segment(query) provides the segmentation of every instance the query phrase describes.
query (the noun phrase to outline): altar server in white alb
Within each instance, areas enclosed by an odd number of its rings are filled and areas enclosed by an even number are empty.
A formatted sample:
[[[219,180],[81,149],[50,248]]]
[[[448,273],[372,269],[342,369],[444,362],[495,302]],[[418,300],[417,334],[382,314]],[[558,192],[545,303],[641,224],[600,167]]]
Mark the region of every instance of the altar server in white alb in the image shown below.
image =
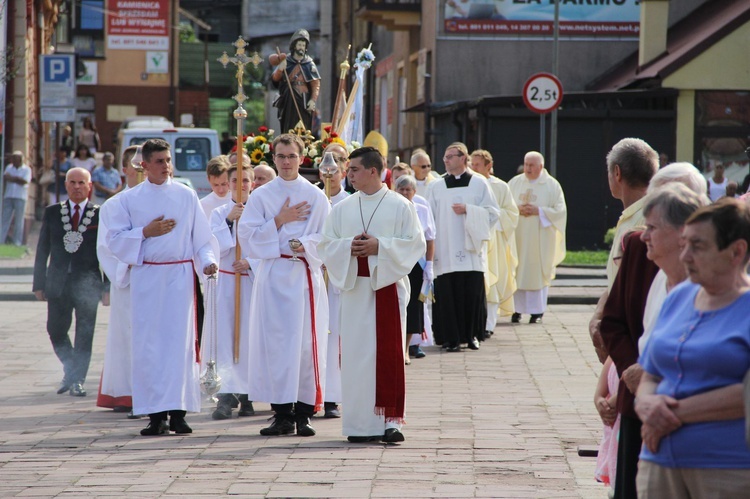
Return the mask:
[[[129,266],[115,258],[107,244],[109,220],[119,201],[120,192],[101,205],[99,216],[99,226],[97,234],[97,254],[100,265],[110,280],[110,312],[105,351],[105,358],[96,406],[110,408],[118,412],[128,412],[132,410],[131,351],[131,318],[130,273]],[[122,162],[123,172],[127,173],[125,191],[137,185],[137,177],[130,162],[136,151],[137,146],[130,146],[123,151]],[[132,412],[127,417],[134,417]]]
[[[328,326],[328,304],[317,246],[330,206],[324,192],[298,174],[304,144],[298,136],[284,133],[274,140],[273,147],[279,177],[253,192],[239,222],[239,242],[251,259],[259,259],[250,305],[250,380],[249,395],[251,400],[269,402],[275,414],[273,423],[260,431],[261,435],[284,435],[296,431],[298,436],[313,436],[315,431],[309,422],[315,411],[322,408]]]
[[[386,162],[376,148],[364,147],[351,152],[347,177],[357,192],[336,205],[326,223],[323,240],[318,248],[328,271],[330,283],[341,290],[341,315],[343,418],[342,432],[350,442],[382,441],[392,443],[404,441],[401,425],[403,421],[405,402],[404,348],[406,321],[406,307],[410,297],[408,275],[425,251],[425,240],[414,205],[402,196],[388,189],[380,180]]]
[[[329,318],[329,332],[327,346],[326,375],[324,399],[324,418],[338,418],[342,416],[338,405],[342,401],[341,384],[341,351],[340,328],[340,290],[329,281],[328,286]],[[338,171],[330,178],[330,202],[333,207],[350,195],[343,188],[343,180],[346,174],[348,162],[348,154],[343,145],[336,143],[332,143],[326,147],[324,152],[331,152],[338,166]],[[325,181],[321,173],[321,182]]]
[[[456,142],[447,146],[443,159],[447,172],[442,178],[431,183],[428,188],[427,197],[431,207],[437,228],[434,263],[435,281],[435,304],[433,308],[433,330],[436,343],[442,345],[450,352],[459,352],[462,344],[473,350],[477,350],[485,335],[487,315],[484,274],[485,268],[485,249],[498,220],[499,208],[484,177],[473,173],[466,167],[470,156],[464,143]]]
[[[524,158],[524,171],[510,180],[509,186],[519,210],[520,217],[515,236],[519,261],[516,279],[517,283],[517,290],[514,295],[514,305],[515,311],[510,320],[514,323],[520,322],[522,313],[532,314],[529,323],[541,323],[543,314],[546,309],[549,284],[555,276],[555,268],[565,257],[565,237],[567,210],[563,191],[557,180],[550,176],[544,168],[544,158],[538,151],[527,152]]]
[[[237,165],[227,169],[232,203],[219,206],[212,211],[210,221],[211,229],[218,242],[220,256],[216,303],[217,307],[216,328],[216,343],[204,333],[202,344],[202,362],[208,361],[213,348],[216,347],[216,362],[218,373],[221,378],[221,393],[217,395],[218,401],[217,407],[212,414],[212,419],[219,420],[231,418],[233,408],[239,403],[238,417],[252,416],[255,412],[252,403],[248,398],[249,382],[249,306],[254,279],[253,267],[257,267],[258,262],[250,260],[244,250],[242,258],[236,260],[236,224],[242,214],[249,195],[253,179],[253,169],[248,164],[242,175],[242,198],[238,202],[234,199],[237,189]],[[238,362],[234,363],[235,306],[235,272],[240,272],[240,334]]]
[[[108,244],[114,256],[122,262],[131,266],[131,299],[133,410],[136,414],[149,414],[149,426],[141,431],[141,435],[160,435],[172,431],[183,434],[193,432],[185,420],[186,411],[200,412],[199,357],[196,329],[193,259],[198,261],[204,274],[216,274],[217,264],[212,248],[213,236],[194,190],[171,180],[172,163],[169,143],[160,139],[150,139],[142,145],[142,164],[148,178],[137,186],[122,193],[110,219]]]

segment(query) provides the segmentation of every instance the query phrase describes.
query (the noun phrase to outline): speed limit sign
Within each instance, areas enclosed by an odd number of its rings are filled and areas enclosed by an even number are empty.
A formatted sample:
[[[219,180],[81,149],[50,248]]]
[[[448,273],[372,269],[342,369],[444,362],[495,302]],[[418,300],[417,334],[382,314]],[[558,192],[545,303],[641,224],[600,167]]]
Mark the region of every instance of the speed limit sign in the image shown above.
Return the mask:
[[[557,109],[562,101],[563,93],[562,85],[559,79],[555,76],[549,73],[537,73],[529,78],[524,86],[523,93],[523,99],[526,106],[532,111],[539,114],[545,114]]]

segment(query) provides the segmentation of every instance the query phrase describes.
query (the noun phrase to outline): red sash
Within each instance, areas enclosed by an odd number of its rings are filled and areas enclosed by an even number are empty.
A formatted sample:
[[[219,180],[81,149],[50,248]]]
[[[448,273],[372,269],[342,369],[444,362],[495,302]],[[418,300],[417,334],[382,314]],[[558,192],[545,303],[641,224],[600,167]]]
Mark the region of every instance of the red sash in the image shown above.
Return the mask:
[[[194,322],[195,338],[194,342],[196,363],[200,363],[201,359],[200,354],[200,346],[198,336],[198,326],[197,307],[198,297],[196,285],[197,285],[196,279],[194,276]],[[179,260],[181,261],[159,262],[144,261],[143,265],[172,265],[189,263],[193,264],[193,260]]]
[[[323,406],[323,401],[318,361],[318,355],[316,329],[315,308],[315,304],[312,277],[308,262],[303,256],[297,256],[299,260],[305,263],[306,273],[308,285],[311,319],[312,343],[312,351],[315,387],[316,391],[315,404],[315,411],[321,410]],[[291,259],[293,256],[282,254],[280,258]]]
[[[236,272],[232,271],[228,271],[220,269],[219,268],[219,273],[226,274],[234,276]],[[247,273],[240,273],[241,276],[249,276],[249,274]]]
[[[401,322],[397,288],[395,283],[375,291],[376,309],[376,380],[375,413],[384,416],[387,421],[403,422],[405,399],[404,348],[401,331]],[[367,257],[357,257],[358,268],[357,275],[361,277],[370,277]]]

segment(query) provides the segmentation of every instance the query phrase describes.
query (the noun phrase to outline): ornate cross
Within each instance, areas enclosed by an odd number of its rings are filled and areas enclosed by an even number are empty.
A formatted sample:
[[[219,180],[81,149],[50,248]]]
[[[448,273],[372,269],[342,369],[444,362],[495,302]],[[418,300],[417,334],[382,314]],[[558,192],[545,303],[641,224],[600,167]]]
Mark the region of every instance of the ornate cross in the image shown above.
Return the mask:
[[[519,198],[521,202],[521,204],[532,204],[537,198],[537,196],[533,194],[532,188],[528,188],[526,192],[520,195]]]
[[[237,67],[236,76],[238,87],[238,93],[232,98],[237,102],[239,106],[233,113],[234,118],[238,120],[247,118],[247,113],[242,104],[248,99],[243,90],[243,82],[245,66],[251,63],[256,67],[264,60],[255,52],[249,57],[245,51],[247,44],[241,36],[232,44],[237,48],[234,57],[229,57],[225,51],[218,60],[225,69],[229,63],[233,64]],[[244,134],[239,132],[238,139]]]
[[[245,52],[247,44],[241,36],[233,44],[236,48],[235,57],[229,57],[225,51],[218,60],[225,69],[230,62],[237,67],[236,76],[238,88],[238,93],[232,98],[238,103],[238,107],[233,112],[233,116],[237,122],[237,173],[238,181],[234,199],[239,203],[242,199],[242,184],[243,166],[244,121],[247,117],[247,112],[242,105],[247,99],[243,89],[243,82],[245,66],[251,62],[256,68],[263,60],[255,51],[250,58]],[[235,272],[235,307],[233,347],[235,364],[239,363],[240,352],[239,348],[240,342],[240,310],[241,276],[240,272]],[[241,260],[241,248],[235,233],[235,260]]]
[[[463,261],[466,257],[465,253],[462,251],[458,251],[455,256],[459,262],[463,262]]]

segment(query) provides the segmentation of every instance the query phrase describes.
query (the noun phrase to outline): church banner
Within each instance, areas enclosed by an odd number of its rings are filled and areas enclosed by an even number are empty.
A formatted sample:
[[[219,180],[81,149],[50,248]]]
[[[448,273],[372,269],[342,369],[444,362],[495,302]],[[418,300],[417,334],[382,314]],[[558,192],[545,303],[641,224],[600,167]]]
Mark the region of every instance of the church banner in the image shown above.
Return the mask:
[[[108,0],[107,33],[107,48],[112,49],[137,50],[169,50],[170,27],[169,16],[169,0]]]
[[[443,0],[443,34],[448,35],[479,35],[552,37],[554,18],[554,0]],[[640,11],[639,0],[559,0],[559,33],[561,37],[594,37],[637,38],[639,34],[639,25]]]

